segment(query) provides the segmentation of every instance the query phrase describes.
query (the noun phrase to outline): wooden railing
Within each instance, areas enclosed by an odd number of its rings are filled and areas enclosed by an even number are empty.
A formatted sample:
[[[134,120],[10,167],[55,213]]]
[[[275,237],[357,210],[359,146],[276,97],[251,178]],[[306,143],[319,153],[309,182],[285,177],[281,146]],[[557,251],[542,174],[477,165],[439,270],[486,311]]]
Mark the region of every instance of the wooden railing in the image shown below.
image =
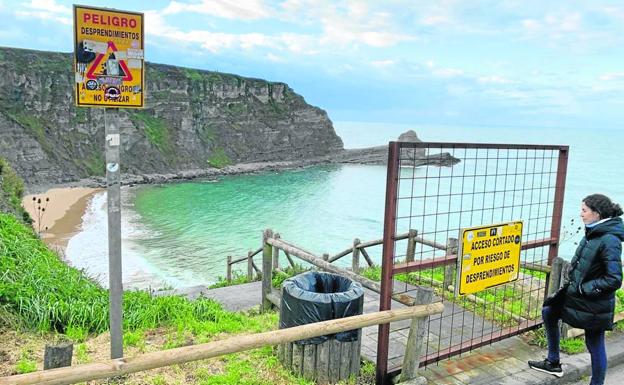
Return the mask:
[[[383,239],[361,242],[359,238],[354,238],[353,245],[334,255],[325,254],[320,258],[298,246],[291,244],[285,249],[278,247],[273,251],[272,270],[280,270],[279,257],[280,249],[286,257],[290,267],[296,267],[289,249],[294,249],[305,252],[307,256],[313,256],[315,261],[322,260],[329,263],[333,263],[351,254],[351,272],[358,274],[361,272],[361,257],[363,257],[369,267],[375,266],[374,260],[366,249],[384,244]],[[449,238],[445,244],[419,237],[416,230],[412,229],[407,232],[396,235],[395,240],[407,240],[407,246],[404,263],[414,262],[416,245],[421,244],[443,251],[447,257],[456,256],[458,249],[458,238]],[[247,256],[235,259],[228,255],[226,265],[227,269],[226,276],[227,281],[231,283],[233,265],[247,261],[247,281],[255,280],[252,272],[256,271],[256,276],[260,276],[261,272],[253,258],[261,253],[263,246],[254,251],[249,251]],[[456,258],[445,260],[444,282],[438,285],[448,290],[455,276]],[[551,267],[522,261],[521,267],[528,270],[549,273]],[[279,240],[281,235],[275,233],[272,238]],[[301,259],[318,267],[316,263],[312,263],[303,258]]]
[[[286,343],[304,339],[408,319],[412,319],[417,323],[424,323],[422,320],[431,315],[441,313],[444,308],[443,304],[438,302],[396,310],[391,310],[326,321],[250,335],[235,336],[222,340],[196,345],[148,353],[133,357],[115,359],[92,363],[0,378],[0,385],[29,385],[33,384],[48,385],[62,385],[113,377],[163,367],[225,355],[262,347]]]

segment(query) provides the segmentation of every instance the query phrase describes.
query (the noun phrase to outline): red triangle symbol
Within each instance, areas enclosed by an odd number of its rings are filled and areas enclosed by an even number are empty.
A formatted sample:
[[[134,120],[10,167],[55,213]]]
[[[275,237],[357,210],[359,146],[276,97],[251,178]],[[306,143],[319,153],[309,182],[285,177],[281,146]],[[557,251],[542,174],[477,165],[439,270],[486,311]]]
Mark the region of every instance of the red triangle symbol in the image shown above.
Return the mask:
[[[87,79],[96,79],[97,77],[95,73],[105,55],[106,54],[100,53],[96,58],[90,67],[86,75]],[[122,80],[125,81],[132,81],[133,79],[132,75],[125,61],[126,60],[119,60],[118,62],[124,72],[125,75]],[[114,52],[118,52],[114,42],[110,41],[108,43],[108,48]]]

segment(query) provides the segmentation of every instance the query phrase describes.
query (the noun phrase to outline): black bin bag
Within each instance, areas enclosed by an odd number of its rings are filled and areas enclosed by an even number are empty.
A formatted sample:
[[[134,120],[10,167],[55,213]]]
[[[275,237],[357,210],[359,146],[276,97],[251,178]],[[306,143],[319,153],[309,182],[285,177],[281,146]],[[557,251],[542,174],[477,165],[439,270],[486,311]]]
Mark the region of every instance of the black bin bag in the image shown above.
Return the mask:
[[[330,273],[318,272],[307,272],[288,279],[283,282],[280,312],[280,329],[292,327],[317,322],[347,317],[362,314],[363,310],[364,293],[361,284],[344,277]],[[353,330],[297,341],[296,344],[319,344],[335,337],[339,342],[356,341],[359,335],[358,330]]]

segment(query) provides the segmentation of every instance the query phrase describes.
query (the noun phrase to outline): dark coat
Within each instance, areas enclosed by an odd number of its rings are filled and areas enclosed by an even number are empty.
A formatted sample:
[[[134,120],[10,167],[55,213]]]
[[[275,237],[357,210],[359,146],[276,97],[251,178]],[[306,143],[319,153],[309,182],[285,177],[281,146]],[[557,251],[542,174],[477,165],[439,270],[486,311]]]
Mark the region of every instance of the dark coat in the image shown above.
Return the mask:
[[[612,330],[615,304],[615,291],[622,286],[622,265],[621,258],[622,246],[621,242],[624,241],[624,227],[621,217],[616,217],[608,220],[592,228],[586,229],[586,234],[581,241],[571,262],[571,269],[569,273],[570,282],[562,306],[562,320],[575,328],[597,330]]]

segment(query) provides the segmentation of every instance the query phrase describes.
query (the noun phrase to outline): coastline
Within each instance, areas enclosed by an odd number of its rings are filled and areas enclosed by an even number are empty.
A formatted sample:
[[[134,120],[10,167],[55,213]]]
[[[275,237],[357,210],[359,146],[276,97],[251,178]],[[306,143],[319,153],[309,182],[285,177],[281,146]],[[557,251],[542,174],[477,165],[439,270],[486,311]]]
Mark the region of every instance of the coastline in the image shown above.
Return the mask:
[[[176,182],[190,181],[196,179],[210,179],[225,176],[264,173],[304,168],[328,164],[350,164],[387,165],[388,146],[378,146],[369,148],[347,149],[332,154],[299,160],[244,162],[238,163],[220,168],[190,169],[175,171],[167,173],[121,174],[121,184],[131,186],[138,184],[162,184]],[[67,188],[84,187],[102,189],[106,188],[106,177],[92,177],[66,182],[53,183],[34,185],[27,185],[27,191],[31,194],[44,192],[56,188]],[[444,167],[451,166],[459,161],[447,153],[431,154],[422,159],[417,166],[432,165]]]
[[[38,194],[30,194],[23,197],[22,206],[26,209],[33,219],[33,227],[35,231],[40,233],[42,238],[45,243],[58,249],[62,254],[67,246],[68,241],[74,235],[79,232],[82,224],[82,218],[91,199],[97,193],[103,191],[101,188],[85,187],[56,187],[45,190],[45,192]],[[46,211],[39,210],[39,206]],[[38,203],[40,199],[42,203]]]

